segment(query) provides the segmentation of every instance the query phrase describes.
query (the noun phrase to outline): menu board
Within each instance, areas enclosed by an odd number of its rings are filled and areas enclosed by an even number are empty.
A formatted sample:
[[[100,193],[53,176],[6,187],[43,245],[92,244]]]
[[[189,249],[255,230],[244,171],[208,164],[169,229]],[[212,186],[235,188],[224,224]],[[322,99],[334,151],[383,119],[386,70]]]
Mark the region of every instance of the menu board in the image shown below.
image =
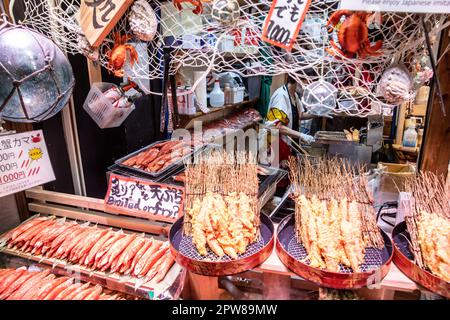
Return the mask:
[[[27,132],[0,136],[0,197],[15,193],[36,186],[55,180],[55,176],[51,165],[42,130],[36,130]]]
[[[176,186],[141,180],[136,178],[127,177],[111,174],[107,193],[105,199],[105,205],[109,212],[118,213],[155,220],[173,222],[182,215],[184,196],[184,188]]]

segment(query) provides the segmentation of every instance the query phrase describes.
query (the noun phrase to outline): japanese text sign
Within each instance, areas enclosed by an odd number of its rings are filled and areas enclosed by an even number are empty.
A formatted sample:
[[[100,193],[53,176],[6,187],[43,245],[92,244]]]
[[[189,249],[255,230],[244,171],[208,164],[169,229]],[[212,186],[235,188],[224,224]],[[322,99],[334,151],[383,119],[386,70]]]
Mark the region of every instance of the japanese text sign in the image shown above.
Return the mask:
[[[422,13],[450,13],[450,1],[432,0],[354,0],[350,1],[340,1],[340,9],[369,11],[386,12],[399,12]]]
[[[109,33],[128,8],[133,2],[133,0],[82,0],[79,13],[78,14],[78,21],[89,43],[94,47],[98,47]]]
[[[294,44],[307,11],[311,3],[311,0],[274,0],[264,24],[262,34],[262,39],[266,42],[279,47],[286,49],[290,51]]]
[[[105,204],[110,212],[120,213],[137,217],[173,222],[182,214],[184,194],[183,189],[179,187],[141,180],[134,178],[127,177],[111,174],[109,182],[109,187],[105,199]]]
[[[55,180],[55,176],[51,164],[43,135],[42,130],[33,131],[15,134],[0,136],[0,197],[18,192],[39,185]]]

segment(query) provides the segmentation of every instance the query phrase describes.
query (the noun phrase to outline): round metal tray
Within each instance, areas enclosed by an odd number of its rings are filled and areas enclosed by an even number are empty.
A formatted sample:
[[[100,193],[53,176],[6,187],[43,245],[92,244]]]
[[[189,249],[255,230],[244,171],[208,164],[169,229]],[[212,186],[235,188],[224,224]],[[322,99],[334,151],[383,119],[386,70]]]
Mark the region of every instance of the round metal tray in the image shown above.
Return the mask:
[[[385,233],[381,231],[386,245],[383,249],[367,248],[364,262],[361,267],[364,272],[353,272],[352,269],[341,265],[340,272],[333,272],[309,266],[309,260],[301,262],[306,258],[307,254],[306,250],[302,244],[297,242],[295,234],[295,219],[294,215],[290,215],[282,220],[278,228],[276,244],[277,255],[286,267],[305,279],[315,283],[321,286],[337,289],[356,289],[370,285],[374,285],[382,280],[388,273],[393,254],[392,242]]]
[[[392,237],[394,244],[394,256],[393,260],[397,267],[408,277],[420,285],[433,292],[441,295],[447,298],[450,298],[450,283],[440,278],[428,271],[419,267],[414,261],[414,255],[410,247],[410,236],[405,222],[401,222],[395,226],[392,233]]]
[[[273,249],[274,243],[274,228],[270,219],[265,215],[261,214],[260,237],[259,241],[251,244],[247,247],[247,251],[243,254],[238,256],[238,259],[233,259],[226,255],[220,258],[208,249],[208,256],[201,256],[192,242],[192,238],[183,235],[183,217],[177,220],[171,228],[169,235],[171,250],[176,259],[177,263],[194,273],[207,276],[221,276],[235,274],[249,270],[257,266],[266,260],[270,255]]]

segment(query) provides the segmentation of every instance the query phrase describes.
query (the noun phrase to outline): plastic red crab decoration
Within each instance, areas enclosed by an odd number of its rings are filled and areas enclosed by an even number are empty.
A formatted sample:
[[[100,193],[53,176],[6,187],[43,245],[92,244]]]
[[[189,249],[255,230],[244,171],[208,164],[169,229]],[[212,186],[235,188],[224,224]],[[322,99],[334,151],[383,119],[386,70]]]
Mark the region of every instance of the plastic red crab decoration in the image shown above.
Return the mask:
[[[202,2],[210,2],[210,0],[173,0],[173,3],[175,7],[179,10],[181,10],[183,9],[181,5],[181,3],[186,2],[188,2],[194,6],[195,8],[192,12],[195,14],[201,14],[203,11],[203,6]]]
[[[338,41],[340,45],[340,48],[336,45],[334,41],[330,39],[331,48],[326,49],[330,54],[335,55],[336,52],[348,58],[354,58],[356,54],[358,57],[363,59],[368,56],[376,56],[381,54],[380,50],[383,44],[382,40],[377,40],[373,46],[368,37],[368,19],[374,15],[374,13],[364,12],[355,12],[347,10],[339,10],[331,15],[326,25],[329,29],[330,34],[340,22],[343,16],[346,18],[338,28]]]
[[[138,61],[138,55],[135,49],[132,45],[125,43],[128,41],[129,37],[125,35],[121,36],[120,33],[115,33],[115,41],[114,46],[111,50],[107,52],[108,62],[108,67],[113,73],[117,77],[124,77],[124,72],[123,68],[125,64],[127,56],[127,51],[130,55],[131,61],[131,65]]]

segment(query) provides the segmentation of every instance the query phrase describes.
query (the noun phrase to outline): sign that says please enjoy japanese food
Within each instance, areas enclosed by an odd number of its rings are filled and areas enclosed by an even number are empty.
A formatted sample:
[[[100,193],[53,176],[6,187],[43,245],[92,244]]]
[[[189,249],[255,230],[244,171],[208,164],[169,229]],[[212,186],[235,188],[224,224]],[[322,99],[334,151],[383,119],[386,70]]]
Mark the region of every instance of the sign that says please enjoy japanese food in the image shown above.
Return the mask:
[[[312,0],[273,0],[269,13],[264,23],[262,34],[262,40],[273,45],[283,48],[290,51],[293,47],[303,21],[310,6]]]
[[[110,177],[108,190],[105,199],[105,204],[109,212],[118,213],[143,218],[173,222],[182,214],[184,194],[183,189],[179,187],[146,181],[112,174]]]
[[[52,168],[42,130],[36,130],[22,133],[0,136],[0,197],[15,193],[36,186],[55,180],[55,176]]]
[[[384,12],[398,12],[421,13],[450,13],[450,0],[353,0],[351,1],[340,1],[340,9],[369,11]]]

